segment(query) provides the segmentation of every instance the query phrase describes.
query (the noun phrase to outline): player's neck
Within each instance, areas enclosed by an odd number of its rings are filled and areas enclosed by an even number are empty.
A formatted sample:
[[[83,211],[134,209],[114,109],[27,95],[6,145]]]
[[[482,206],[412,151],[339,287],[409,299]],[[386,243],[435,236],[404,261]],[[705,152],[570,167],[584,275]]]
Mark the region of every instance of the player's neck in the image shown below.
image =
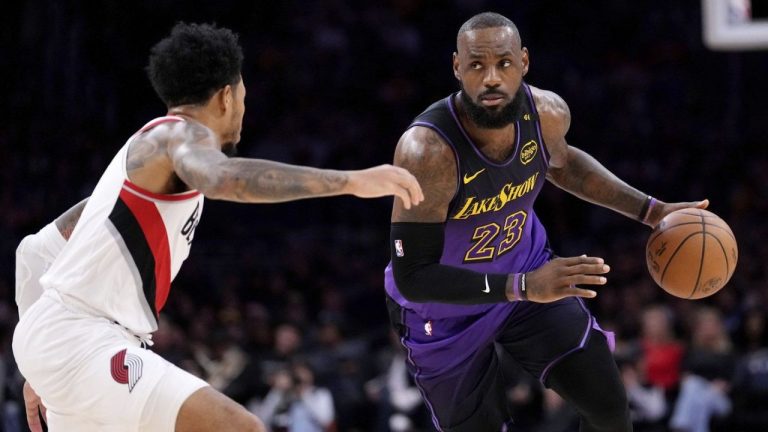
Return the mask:
[[[172,116],[179,116],[185,118],[194,120],[208,127],[211,127],[211,116],[206,113],[206,109],[202,107],[190,105],[180,105],[169,109],[167,115]]]
[[[220,141],[223,141],[220,131],[218,119],[214,116],[206,106],[180,105],[169,109],[167,115],[172,116],[178,116],[186,119],[193,120],[209,128],[218,136]]]
[[[479,149],[498,149],[507,146],[514,146],[515,126],[514,122],[507,125],[501,128],[493,129],[479,127],[468,115],[464,107],[460,98],[456,98],[456,105],[458,108],[458,116],[462,126],[465,130],[472,141]]]

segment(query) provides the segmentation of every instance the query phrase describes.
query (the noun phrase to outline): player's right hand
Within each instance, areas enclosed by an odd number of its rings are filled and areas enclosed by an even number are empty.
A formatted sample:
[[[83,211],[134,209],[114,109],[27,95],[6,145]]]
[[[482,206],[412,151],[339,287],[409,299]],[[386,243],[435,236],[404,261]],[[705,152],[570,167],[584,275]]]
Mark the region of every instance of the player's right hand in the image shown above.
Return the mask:
[[[43,427],[41,423],[40,416],[41,414],[45,422],[47,422],[47,411],[40,398],[32,388],[29,383],[25,381],[23,388],[23,394],[25,405],[27,421],[31,432],[43,432]]]
[[[362,198],[372,198],[390,195],[394,195],[402,200],[406,209],[410,209],[412,205],[417,205],[424,200],[424,195],[418,182],[412,174],[403,168],[386,164],[358,171],[349,171],[349,193]]]
[[[610,272],[610,267],[604,263],[602,258],[583,255],[577,257],[555,258],[534,271],[526,273],[526,285],[527,299],[534,302],[545,303],[556,301],[566,297],[574,296],[592,298],[597,295],[595,291],[586,289],[578,288],[577,285],[604,285],[608,280],[602,275]]]

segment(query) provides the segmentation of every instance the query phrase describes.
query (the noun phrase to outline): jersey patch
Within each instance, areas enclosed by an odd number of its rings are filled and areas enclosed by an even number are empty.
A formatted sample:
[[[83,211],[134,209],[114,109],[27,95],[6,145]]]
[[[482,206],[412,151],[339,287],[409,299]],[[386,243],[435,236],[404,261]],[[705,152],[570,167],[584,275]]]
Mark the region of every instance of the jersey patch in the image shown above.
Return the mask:
[[[127,384],[129,389],[129,394],[133,389],[142,376],[143,362],[139,356],[127,352],[127,349],[123,349],[114,355],[111,359],[110,364],[112,377],[118,384]]]
[[[531,140],[522,146],[520,154],[520,162],[524,165],[526,165],[532,161],[535,157],[538,152],[538,145],[535,140]]]

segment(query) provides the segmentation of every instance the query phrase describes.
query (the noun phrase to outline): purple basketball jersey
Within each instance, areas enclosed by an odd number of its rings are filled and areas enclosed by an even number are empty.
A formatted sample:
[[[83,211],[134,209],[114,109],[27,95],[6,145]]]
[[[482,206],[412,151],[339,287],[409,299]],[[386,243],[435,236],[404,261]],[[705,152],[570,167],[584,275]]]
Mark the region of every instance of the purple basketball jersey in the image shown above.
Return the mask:
[[[510,155],[506,160],[499,162],[490,160],[478,149],[461,125],[454,104],[455,94],[437,102],[416,118],[410,127],[426,127],[436,131],[453,150],[457,159],[458,178],[457,191],[450,207],[445,227],[445,239],[441,264],[460,267],[483,273],[517,273],[535,270],[551,258],[546,232],[533,209],[533,204],[545,181],[549,156],[543,144],[537,112],[528,86],[523,83],[516,96],[526,98],[524,112],[515,124],[516,135]],[[385,271],[385,287],[389,296],[401,306],[426,320],[486,314],[492,309],[500,307],[511,310],[512,303],[473,305],[458,305],[438,303],[414,303],[405,299],[397,289],[390,262]],[[410,245],[400,245],[405,251]]]

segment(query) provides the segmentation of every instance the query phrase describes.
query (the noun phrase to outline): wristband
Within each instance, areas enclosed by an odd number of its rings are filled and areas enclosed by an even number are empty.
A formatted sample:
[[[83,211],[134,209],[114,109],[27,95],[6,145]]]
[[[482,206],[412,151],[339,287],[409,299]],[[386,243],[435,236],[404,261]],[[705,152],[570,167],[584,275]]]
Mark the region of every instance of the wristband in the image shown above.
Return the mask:
[[[522,273],[520,279],[520,299],[523,300],[527,300],[528,298],[528,293],[526,287],[526,273]]]
[[[647,223],[650,216],[653,208],[657,202],[656,198],[651,198],[649,203],[648,208],[644,216],[642,221],[643,223]]]
[[[513,293],[514,301],[522,301],[527,300],[526,281],[526,273],[515,273],[513,276],[512,287],[513,285]]]
[[[637,218],[638,220],[643,222],[645,221],[645,217],[650,207],[650,204],[652,200],[652,196],[648,195],[645,200],[641,208]]]

